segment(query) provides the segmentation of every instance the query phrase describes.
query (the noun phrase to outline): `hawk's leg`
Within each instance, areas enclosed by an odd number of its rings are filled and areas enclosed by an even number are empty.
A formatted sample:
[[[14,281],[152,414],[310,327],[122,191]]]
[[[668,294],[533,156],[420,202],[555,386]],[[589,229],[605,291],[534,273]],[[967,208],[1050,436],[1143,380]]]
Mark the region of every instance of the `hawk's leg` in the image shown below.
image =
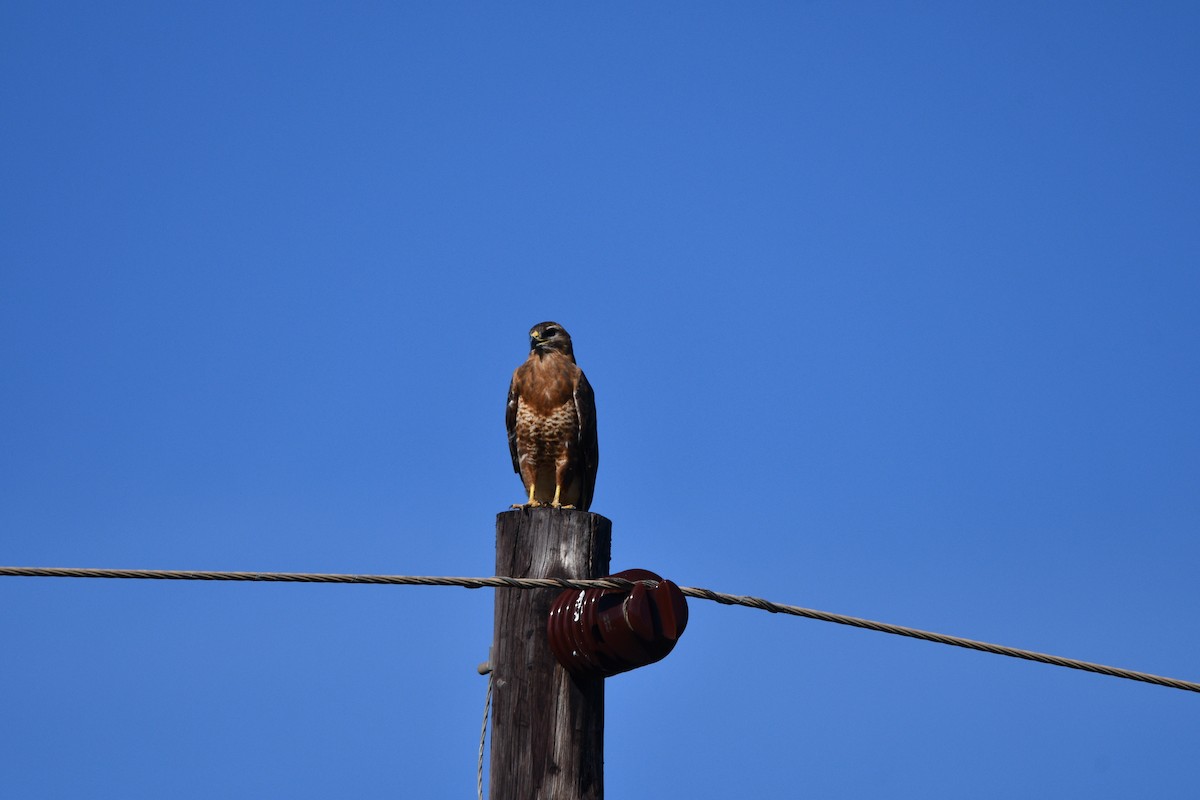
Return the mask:
[[[564,505],[560,504],[560,499],[562,486],[560,483],[556,483],[556,487],[554,497],[550,506],[557,509],[559,508],[571,510],[575,508],[575,506],[570,504]]]
[[[528,502],[521,504],[513,504],[511,508],[534,508],[541,507],[542,504],[534,499],[534,495],[536,486],[536,482],[531,482],[529,488],[529,493]]]

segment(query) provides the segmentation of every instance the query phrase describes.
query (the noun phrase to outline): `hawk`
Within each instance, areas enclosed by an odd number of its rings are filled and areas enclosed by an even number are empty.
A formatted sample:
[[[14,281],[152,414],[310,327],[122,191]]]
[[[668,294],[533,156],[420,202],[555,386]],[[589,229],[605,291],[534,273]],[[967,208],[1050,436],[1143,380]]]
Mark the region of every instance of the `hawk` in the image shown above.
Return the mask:
[[[513,466],[527,492],[527,502],[512,507],[590,508],[598,464],[597,428],[593,390],[575,360],[570,336],[558,323],[546,321],[538,324],[529,332],[531,349],[527,360],[514,371],[507,402],[506,423]]]

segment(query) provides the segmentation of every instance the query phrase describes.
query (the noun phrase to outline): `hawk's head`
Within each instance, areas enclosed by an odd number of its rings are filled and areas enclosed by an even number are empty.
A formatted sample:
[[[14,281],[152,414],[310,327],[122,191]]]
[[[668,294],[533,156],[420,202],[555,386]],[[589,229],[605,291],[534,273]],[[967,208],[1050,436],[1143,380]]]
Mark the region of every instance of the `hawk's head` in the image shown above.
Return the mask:
[[[570,336],[558,323],[547,321],[538,324],[531,329],[530,334],[531,352],[543,356],[550,352],[559,352],[574,360],[572,344]]]

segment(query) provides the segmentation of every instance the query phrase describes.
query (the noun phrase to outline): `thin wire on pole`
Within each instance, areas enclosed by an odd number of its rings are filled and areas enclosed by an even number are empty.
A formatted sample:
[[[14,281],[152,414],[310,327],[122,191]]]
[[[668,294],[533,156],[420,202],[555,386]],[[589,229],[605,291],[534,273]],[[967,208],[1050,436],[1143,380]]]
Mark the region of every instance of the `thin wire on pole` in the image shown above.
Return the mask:
[[[617,578],[587,580],[547,578],[412,576],[364,574],[143,570],[79,568],[0,567],[0,577],[64,577],[85,578],[335,583],[432,586],[454,586],[474,589],[483,588],[548,589],[631,588],[635,582]],[[897,625],[796,606],[782,604],[756,597],[727,594],[701,588],[680,586],[683,595],[727,605],[735,605],[844,625],[1042,663],[1187,691],[1200,693],[1200,683],[1193,682],[943,634]]]
[[[483,800],[483,769],[486,738],[490,709],[493,685],[490,665],[487,670],[487,685],[478,757],[477,782],[477,788],[478,800]]]

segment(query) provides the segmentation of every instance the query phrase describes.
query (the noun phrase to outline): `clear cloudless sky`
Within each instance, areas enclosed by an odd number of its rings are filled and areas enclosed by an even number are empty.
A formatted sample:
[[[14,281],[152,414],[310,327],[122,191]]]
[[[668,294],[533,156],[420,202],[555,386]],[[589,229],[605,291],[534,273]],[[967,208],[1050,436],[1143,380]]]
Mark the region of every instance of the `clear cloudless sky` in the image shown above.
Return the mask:
[[[433,3],[6,2],[0,10],[0,563],[11,565],[492,575],[495,514],[523,498],[506,449],[502,403],[534,322],[562,322],[596,391],[602,456],[593,510],[614,520],[613,569],[649,568],[675,581],[1200,681],[1200,13],[1194,3]],[[492,615],[491,590],[0,578],[0,794],[7,798],[473,797]],[[692,601],[690,628],[666,661],[608,681],[607,797],[1193,798],[1200,783],[1200,696],[817,622]]]

